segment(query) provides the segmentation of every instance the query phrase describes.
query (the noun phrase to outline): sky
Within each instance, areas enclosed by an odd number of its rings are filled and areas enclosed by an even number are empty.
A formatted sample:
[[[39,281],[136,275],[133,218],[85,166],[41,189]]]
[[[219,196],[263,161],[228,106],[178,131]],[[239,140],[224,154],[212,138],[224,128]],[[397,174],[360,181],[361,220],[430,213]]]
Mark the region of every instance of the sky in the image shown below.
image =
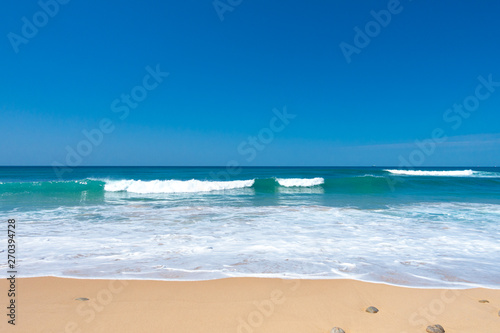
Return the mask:
[[[0,23],[0,106],[1,122],[0,165],[40,165],[83,166],[95,165],[222,166],[233,163],[250,166],[500,166],[500,28],[498,21],[500,2],[397,0],[386,1],[268,0],[168,0],[114,1],[43,0],[38,1],[9,1],[3,5]]]

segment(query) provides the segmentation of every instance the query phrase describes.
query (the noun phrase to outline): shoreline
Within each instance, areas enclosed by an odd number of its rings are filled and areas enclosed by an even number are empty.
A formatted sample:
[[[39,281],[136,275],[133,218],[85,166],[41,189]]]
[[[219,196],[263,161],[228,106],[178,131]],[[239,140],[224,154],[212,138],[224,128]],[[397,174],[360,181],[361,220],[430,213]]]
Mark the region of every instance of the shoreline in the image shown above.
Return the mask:
[[[16,327],[7,323],[8,317],[3,313],[0,331],[55,332],[225,332],[247,333],[268,332],[306,332],[329,333],[333,327],[341,327],[346,333],[363,332],[381,332],[410,333],[425,332],[427,325],[441,324],[447,332],[467,332],[500,333],[500,290],[483,288],[463,289],[431,289],[395,286],[387,284],[343,279],[325,279],[307,280],[268,278],[229,278],[198,281],[122,280],[44,277],[16,278]],[[0,283],[1,301],[7,313],[9,281],[3,278]],[[379,309],[379,313],[369,313],[365,311],[370,305]]]
[[[464,290],[473,289],[500,290],[500,286],[487,286],[471,283],[461,285],[439,286],[424,286],[406,285],[381,281],[373,281],[347,277],[331,278],[333,277],[311,278],[292,277],[284,276],[274,276],[270,275],[260,276],[256,275],[252,276],[230,276],[205,279],[192,279],[156,278],[134,278],[126,277],[122,278],[77,276],[39,275],[41,276],[16,276],[16,279],[30,279],[49,278],[62,279],[79,280],[128,281],[144,281],[187,282],[203,282],[219,280],[234,279],[257,279],[272,280],[276,279],[281,280],[321,281],[334,281],[338,280],[355,281],[365,283],[379,285],[377,284],[393,287],[413,289],[421,289],[430,290],[434,289],[443,290]]]

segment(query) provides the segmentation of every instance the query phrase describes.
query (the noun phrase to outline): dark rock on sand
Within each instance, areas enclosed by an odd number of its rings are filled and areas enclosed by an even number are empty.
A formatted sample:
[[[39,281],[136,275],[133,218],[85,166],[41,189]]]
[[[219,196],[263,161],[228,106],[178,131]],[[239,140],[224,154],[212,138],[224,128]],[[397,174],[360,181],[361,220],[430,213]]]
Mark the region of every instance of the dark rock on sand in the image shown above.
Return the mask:
[[[479,300],[479,303],[489,303],[489,301],[487,300]]]
[[[436,325],[428,326],[426,330],[426,332],[431,333],[444,333],[445,331],[444,329],[441,325],[437,324]]]
[[[369,307],[365,310],[365,311],[369,313],[376,313],[380,311],[375,307],[371,306]]]
[[[81,298],[77,298],[74,300],[83,301],[87,301],[90,299],[83,297],[79,297]]]
[[[330,333],[345,333],[345,332],[342,328],[336,327],[334,327],[331,331]]]

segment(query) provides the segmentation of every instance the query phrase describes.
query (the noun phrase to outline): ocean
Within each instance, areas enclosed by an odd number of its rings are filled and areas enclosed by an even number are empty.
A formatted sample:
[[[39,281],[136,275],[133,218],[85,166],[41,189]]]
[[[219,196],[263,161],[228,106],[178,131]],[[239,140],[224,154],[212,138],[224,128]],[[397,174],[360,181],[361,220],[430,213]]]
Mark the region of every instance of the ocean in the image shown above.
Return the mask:
[[[61,176],[51,167],[0,167],[0,211],[7,226],[7,219],[16,219],[17,267],[19,277],[50,276],[84,278],[199,280],[233,277],[270,277],[316,279],[346,278],[404,286],[461,288],[478,287],[500,288],[500,168],[422,168],[411,170],[392,167],[348,168],[307,167],[299,168],[264,167],[232,169],[209,167],[77,167]],[[0,236],[0,250],[6,258],[7,234],[6,229]],[[7,260],[2,260],[0,269],[7,271]]]

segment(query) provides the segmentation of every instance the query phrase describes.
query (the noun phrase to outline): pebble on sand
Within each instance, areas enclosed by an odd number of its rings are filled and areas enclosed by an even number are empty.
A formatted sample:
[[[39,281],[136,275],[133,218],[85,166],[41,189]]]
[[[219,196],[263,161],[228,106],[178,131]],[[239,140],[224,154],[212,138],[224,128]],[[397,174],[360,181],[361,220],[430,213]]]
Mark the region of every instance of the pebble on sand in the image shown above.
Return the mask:
[[[74,300],[83,301],[87,301],[90,299],[83,297],[79,297],[81,298],[77,298]]]
[[[369,313],[376,313],[380,311],[376,308],[377,307],[371,306],[369,307],[368,307],[365,311]]]
[[[426,330],[426,332],[431,333],[444,333],[445,331],[444,329],[441,325],[437,324],[436,325],[428,326]]]
[[[336,327],[334,327],[331,331],[330,333],[345,333],[345,332],[342,328]]]
[[[489,303],[489,301],[487,300],[479,300],[479,303]]]

